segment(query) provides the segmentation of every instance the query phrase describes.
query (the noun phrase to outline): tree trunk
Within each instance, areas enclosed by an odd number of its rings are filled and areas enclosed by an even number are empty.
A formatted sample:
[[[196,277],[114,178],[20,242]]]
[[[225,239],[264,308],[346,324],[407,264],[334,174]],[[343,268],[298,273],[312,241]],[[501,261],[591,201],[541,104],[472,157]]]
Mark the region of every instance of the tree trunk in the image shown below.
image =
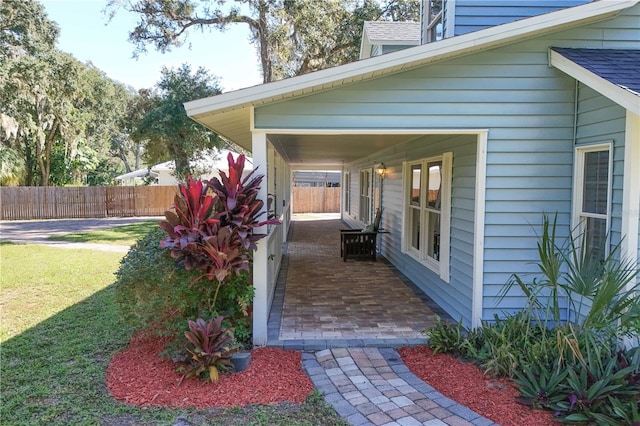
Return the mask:
[[[191,173],[188,156],[180,146],[175,145],[171,144],[169,148],[175,163],[175,169],[174,174],[177,179],[182,182],[186,180],[186,176]]]
[[[139,142],[136,143],[135,162],[135,170],[138,170],[139,168],[142,150],[142,144]]]
[[[37,166],[36,162],[33,157],[33,153],[31,148],[25,141],[24,146],[24,151],[23,149],[25,160],[25,170],[26,168],[25,182],[24,182],[26,186],[35,186],[35,180],[34,171]]]
[[[59,128],[59,121],[56,117],[51,127],[45,137],[43,143],[38,143],[37,150],[37,156],[41,171],[41,186],[48,186],[50,177],[51,155],[52,148],[55,137]]]
[[[272,63],[269,50],[268,31],[267,15],[269,6],[262,0],[260,0],[258,8],[258,26],[255,30],[257,34],[260,50],[260,56],[263,75],[263,83],[267,83],[273,81],[273,74]]]

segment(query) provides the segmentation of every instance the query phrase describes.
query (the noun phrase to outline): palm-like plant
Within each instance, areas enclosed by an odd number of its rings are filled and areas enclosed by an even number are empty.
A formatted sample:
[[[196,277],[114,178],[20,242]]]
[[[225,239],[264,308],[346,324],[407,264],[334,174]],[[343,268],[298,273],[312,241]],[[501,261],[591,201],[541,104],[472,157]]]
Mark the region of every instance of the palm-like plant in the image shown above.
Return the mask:
[[[555,388],[547,390],[568,396],[561,402],[549,402],[549,406],[567,421],[590,421],[607,418],[610,424],[617,424],[622,412],[620,407],[638,406],[638,384],[634,382],[640,371],[640,359],[637,355],[627,358],[633,362],[621,363],[618,345],[622,335],[639,335],[640,304],[638,274],[638,266],[635,260],[621,259],[619,243],[603,258],[604,247],[588,248],[581,244],[582,235],[570,235],[561,246],[556,240],[556,218],[552,223],[546,215],[543,221],[543,232],[538,246],[540,275],[529,282],[514,274],[500,294],[502,300],[514,285],[519,287],[528,298],[528,306],[525,312],[542,342],[549,347],[549,353],[557,353],[553,377],[560,377],[567,370],[569,375],[560,382],[553,381]],[[540,360],[527,358],[520,360],[521,372],[516,373],[523,397],[531,402],[538,402],[538,389],[545,389],[542,376],[527,374]],[[563,316],[563,304],[567,310]]]
[[[527,282],[515,273],[500,293],[499,300],[504,299],[513,286],[518,286],[528,299],[528,311],[535,322],[547,330],[552,326],[571,325],[577,334],[590,331],[597,335],[618,336],[622,333],[631,334],[639,332],[637,319],[640,318],[640,299],[637,295],[640,288],[640,283],[635,280],[639,273],[637,263],[631,259],[620,259],[620,244],[615,245],[606,257],[598,261],[595,253],[603,253],[602,248],[587,248],[581,244],[582,235],[570,235],[562,246],[556,242],[557,217],[552,223],[545,214],[543,221],[543,232],[538,245],[539,260],[537,264],[541,275]],[[568,306],[567,314],[563,315],[562,305]]]

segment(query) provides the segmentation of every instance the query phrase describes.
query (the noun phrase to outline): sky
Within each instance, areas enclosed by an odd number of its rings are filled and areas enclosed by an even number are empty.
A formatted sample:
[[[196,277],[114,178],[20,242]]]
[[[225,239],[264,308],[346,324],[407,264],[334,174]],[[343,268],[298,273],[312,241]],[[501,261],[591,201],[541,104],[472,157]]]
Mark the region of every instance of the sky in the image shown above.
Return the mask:
[[[217,77],[224,92],[260,84],[262,80],[255,48],[248,41],[250,33],[247,25],[236,25],[223,32],[217,30],[201,32],[191,30],[184,45],[163,54],[155,50],[153,46],[148,46],[148,52],[140,54],[138,59],[133,58],[134,45],[128,41],[128,33],[134,29],[138,20],[137,14],[120,9],[110,23],[104,9],[108,0],[39,0],[45,7],[49,19],[56,22],[61,29],[57,47],[83,62],[90,62],[99,69],[106,73],[108,77],[137,89],[153,87],[159,80],[162,67],[175,68],[186,62],[194,70],[201,66]]]

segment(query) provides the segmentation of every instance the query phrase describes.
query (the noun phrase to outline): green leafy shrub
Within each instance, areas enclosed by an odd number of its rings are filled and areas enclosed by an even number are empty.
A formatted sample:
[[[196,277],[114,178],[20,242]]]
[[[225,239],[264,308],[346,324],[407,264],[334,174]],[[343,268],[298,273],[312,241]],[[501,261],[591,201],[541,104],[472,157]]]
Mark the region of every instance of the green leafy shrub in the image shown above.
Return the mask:
[[[531,364],[533,365],[523,367],[521,371],[516,369],[514,372],[515,376],[514,381],[518,386],[522,397],[518,399],[523,404],[532,406],[535,408],[549,408],[556,405],[567,397],[561,386],[566,381],[568,374],[567,370],[558,371],[554,369],[549,369],[539,364]]]
[[[200,292],[189,285],[201,274],[195,271],[188,271],[183,268],[176,268],[175,261],[166,250],[160,248],[160,242],[166,235],[160,227],[156,227],[134,245],[121,261],[120,267],[116,274],[116,298],[123,320],[136,329],[141,330],[151,327],[157,332],[164,335],[179,336],[184,330],[186,319],[201,317],[204,310]]]
[[[562,244],[557,241],[556,222],[544,215],[541,238],[538,243],[538,275],[529,281],[515,274],[500,293],[499,302],[516,287],[527,297],[527,307],[520,312],[486,323],[479,329],[466,332],[460,326],[437,324],[430,332],[437,351],[445,351],[473,359],[489,374],[513,377],[522,395],[520,402],[555,411],[558,421],[569,423],[616,425],[640,424],[640,349],[634,348],[628,352],[619,351],[620,337],[640,334],[640,299],[637,295],[640,285],[637,281],[638,266],[635,260],[622,260],[619,243],[604,256],[604,246],[586,250],[580,235],[571,234]]]
[[[214,318],[219,315],[225,316],[224,325],[236,328],[236,338],[241,345],[249,345],[251,338],[251,306],[254,290],[248,273],[235,276],[221,289],[217,304],[217,309],[211,311],[199,288],[195,288],[192,284],[201,275],[201,271],[191,270],[176,266],[176,260],[171,257],[169,251],[160,247],[160,242],[167,235],[160,227],[156,227],[134,245],[121,261],[120,267],[116,274],[116,298],[123,320],[139,331],[151,327],[159,334],[181,339],[188,320],[198,318]],[[178,341],[167,353],[173,353],[185,343]]]
[[[428,336],[428,343],[434,354],[439,352],[446,353],[451,353],[457,355],[463,355],[465,351],[464,349],[466,339],[461,320],[456,324],[444,321],[438,317],[433,326],[422,331]]]
[[[639,422],[638,410],[640,402],[640,351],[638,347],[630,351],[621,350],[616,353],[607,352],[607,356],[594,360],[584,356],[579,363],[567,365],[567,380],[559,385],[564,396],[563,400],[549,406],[564,423],[591,423],[609,425],[630,425]]]
[[[195,321],[188,321],[189,330],[184,333],[188,343],[185,348],[189,355],[186,362],[187,366],[184,377],[193,377],[197,376],[215,382],[218,380],[220,372],[225,372],[232,369],[232,353],[237,351],[237,347],[233,343],[234,338],[232,329],[222,326],[223,316],[218,316],[217,318],[207,321],[199,318]]]
[[[228,173],[220,171],[220,179],[216,178],[209,182],[187,178],[186,184],[180,184],[172,208],[165,213],[166,221],[159,222],[159,227],[136,244],[123,260],[117,275],[117,297],[125,320],[137,328],[155,327],[159,332],[180,337],[186,320],[197,318],[211,319],[221,315],[225,317],[223,326],[235,328],[236,337],[242,344],[249,344],[251,337],[253,287],[248,273],[252,250],[256,249],[256,242],[267,235],[253,233],[256,227],[281,223],[276,220],[258,221],[264,203],[257,198],[260,183],[264,176],[251,173],[243,179],[245,156],[239,155],[236,161],[230,153]],[[181,343],[177,342],[167,353],[172,353]]]

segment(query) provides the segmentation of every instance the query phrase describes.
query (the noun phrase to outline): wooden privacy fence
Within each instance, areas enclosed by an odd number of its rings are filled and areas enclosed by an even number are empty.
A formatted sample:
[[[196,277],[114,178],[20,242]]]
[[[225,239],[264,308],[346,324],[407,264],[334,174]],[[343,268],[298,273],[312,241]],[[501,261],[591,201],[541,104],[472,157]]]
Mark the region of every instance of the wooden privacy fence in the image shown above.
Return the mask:
[[[161,216],[172,204],[178,186],[97,186],[95,187],[0,187],[0,219],[7,220],[84,218],[143,216]]]
[[[340,201],[341,187],[293,187],[293,213],[340,213]]]

